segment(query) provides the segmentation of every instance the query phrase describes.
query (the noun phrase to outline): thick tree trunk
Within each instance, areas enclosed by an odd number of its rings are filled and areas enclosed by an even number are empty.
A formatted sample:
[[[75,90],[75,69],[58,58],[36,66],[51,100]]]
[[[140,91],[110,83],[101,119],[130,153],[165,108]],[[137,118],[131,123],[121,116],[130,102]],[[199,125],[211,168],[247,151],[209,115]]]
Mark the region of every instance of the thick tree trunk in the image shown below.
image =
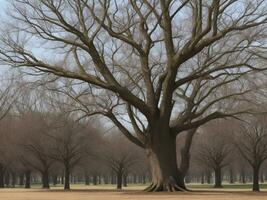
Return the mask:
[[[65,170],[64,175],[65,175],[64,180],[64,190],[70,190],[70,170],[68,166],[65,166]]]
[[[30,187],[31,189],[31,171],[29,170],[28,169],[25,173],[26,180],[25,183],[25,188],[29,189]]]
[[[219,167],[215,169],[215,183],[214,187],[217,188],[222,188],[222,183],[221,168]]]
[[[259,182],[259,167],[258,166],[254,166],[253,169],[253,191],[256,192],[260,191]]]
[[[121,171],[120,171],[118,172],[117,173],[117,189],[122,189],[122,182],[123,176]]]
[[[186,189],[184,181],[184,177],[181,171],[178,169],[176,153],[176,136],[171,135],[168,128],[158,128],[153,135],[153,140],[150,146],[146,148],[147,156],[149,161],[152,178],[152,184],[145,191],[185,191]]]
[[[42,188],[45,189],[49,189],[50,188],[49,181],[49,173],[46,171],[42,173]]]

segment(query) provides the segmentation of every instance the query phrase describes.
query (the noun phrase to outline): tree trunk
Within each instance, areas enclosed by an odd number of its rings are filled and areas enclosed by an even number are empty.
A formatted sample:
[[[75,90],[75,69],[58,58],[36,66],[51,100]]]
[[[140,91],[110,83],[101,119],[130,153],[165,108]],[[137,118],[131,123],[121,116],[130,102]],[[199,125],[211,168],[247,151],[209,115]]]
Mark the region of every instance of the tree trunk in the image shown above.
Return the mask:
[[[58,183],[58,175],[57,174],[53,174],[52,178],[53,180],[53,184],[55,187]]]
[[[19,185],[22,187],[24,184],[24,173],[20,173],[19,178]]]
[[[235,182],[234,179],[234,174],[232,169],[230,169],[229,172],[229,183],[232,184]]]
[[[217,188],[222,188],[221,169],[220,167],[219,167],[215,169],[215,183],[214,187]]]
[[[149,162],[152,178],[152,184],[145,191],[185,191],[186,189],[184,181],[184,177],[181,171],[178,169],[176,153],[176,137],[171,134],[168,128],[157,127],[157,128],[153,135],[153,140],[149,147],[146,148],[147,155]]]
[[[114,174],[111,174],[111,183],[112,185],[116,184],[116,182]]]
[[[26,180],[25,183],[25,188],[29,189],[30,187],[31,189],[31,171],[29,170],[28,169],[25,173]]]
[[[206,173],[206,180],[207,184],[211,184],[211,174],[210,170],[207,170]]]
[[[256,192],[260,191],[259,184],[259,167],[258,166],[254,166],[253,169],[253,191]]]
[[[260,182],[263,183],[264,183],[264,173],[262,171],[260,174]]]
[[[118,171],[117,174],[117,189],[122,189],[122,176],[123,176],[121,171]]]
[[[142,175],[142,184],[146,184],[146,175]]]
[[[88,173],[86,171],[85,173],[85,185],[90,185],[90,177]]]
[[[204,172],[202,172],[201,175],[201,184],[204,184],[205,180]]]
[[[246,174],[244,170],[241,170],[241,175],[240,173],[241,181],[244,185],[246,182]]]
[[[49,173],[46,171],[45,170],[42,174],[42,188],[45,189],[49,189],[50,188],[49,183]]]
[[[64,190],[70,190],[70,171],[68,166],[65,166],[65,170],[64,175],[65,175],[64,180]]]
[[[123,177],[123,186],[126,187],[127,187],[127,174],[124,174]]]
[[[60,179],[62,186],[64,183],[64,171],[63,174],[61,176],[61,181]]]
[[[98,181],[97,183],[97,175],[95,173],[93,176],[93,185],[97,185]]]
[[[5,170],[3,165],[1,163],[0,166],[0,188],[4,188],[5,187],[4,182],[4,176]]]
[[[14,172],[11,173],[12,178],[11,176],[12,179],[11,184],[13,188],[15,188],[17,179],[16,173]]]
[[[6,171],[4,179],[6,187],[10,187],[10,173],[7,171]]]

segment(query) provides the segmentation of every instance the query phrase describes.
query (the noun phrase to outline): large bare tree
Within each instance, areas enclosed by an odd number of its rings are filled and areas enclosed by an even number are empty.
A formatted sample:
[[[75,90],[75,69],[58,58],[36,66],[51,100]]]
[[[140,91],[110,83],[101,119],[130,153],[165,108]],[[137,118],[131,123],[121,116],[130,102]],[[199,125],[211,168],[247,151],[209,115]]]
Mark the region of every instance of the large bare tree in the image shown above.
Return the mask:
[[[86,116],[101,114],[109,118],[130,141],[146,149],[152,172],[152,183],[148,190],[152,191],[171,190],[185,190],[183,170],[178,168],[176,153],[176,138],[179,133],[198,127],[213,119],[234,116],[249,110],[232,110],[237,106],[234,100],[237,96],[246,94],[249,90],[246,77],[255,72],[263,69],[261,59],[265,59],[264,52],[266,34],[267,8],[265,0],[126,0],[37,0],[12,0],[8,23],[3,30],[1,40],[1,60],[6,64],[16,67],[26,67],[26,72],[37,75],[50,74],[71,79],[77,94],[74,98],[77,102],[86,105]],[[92,96],[96,101],[97,109],[88,108],[85,96],[77,92],[77,88]],[[129,121],[132,127],[127,126],[125,121]]]

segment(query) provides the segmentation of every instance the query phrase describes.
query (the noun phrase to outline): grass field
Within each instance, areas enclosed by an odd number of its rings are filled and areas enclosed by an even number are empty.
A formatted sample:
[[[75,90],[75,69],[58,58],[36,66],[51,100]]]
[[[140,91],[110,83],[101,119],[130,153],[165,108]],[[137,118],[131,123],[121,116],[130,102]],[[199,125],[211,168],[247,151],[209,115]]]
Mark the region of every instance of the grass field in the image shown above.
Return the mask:
[[[202,185],[202,189],[199,185],[191,185],[193,192],[175,193],[147,193],[143,192],[144,186],[128,186],[126,190],[118,191],[114,190],[114,186],[88,186],[74,185],[72,190],[67,192],[62,191],[62,187],[56,187],[49,190],[44,190],[37,188],[29,189],[29,190],[17,188],[18,189],[0,189],[0,200],[149,200],[153,199],[158,200],[175,200],[173,199],[182,200],[267,200],[267,190],[263,189],[260,193],[251,192],[245,188],[241,188],[237,185],[234,187],[229,187],[221,189],[205,188]]]

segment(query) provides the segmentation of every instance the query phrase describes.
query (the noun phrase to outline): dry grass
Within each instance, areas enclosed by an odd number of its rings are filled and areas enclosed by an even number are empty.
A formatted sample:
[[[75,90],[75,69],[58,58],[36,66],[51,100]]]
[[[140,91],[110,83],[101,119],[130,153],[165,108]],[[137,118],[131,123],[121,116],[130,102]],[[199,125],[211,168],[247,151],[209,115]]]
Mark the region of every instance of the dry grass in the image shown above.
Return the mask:
[[[267,190],[257,193],[251,192],[247,190],[233,190],[229,189],[225,190],[200,190],[192,192],[180,193],[145,193],[141,191],[142,187],[132,187],[129,189],[122,191],[115,191],[110,187],[105,187],[105,189],[98,187],[91,187],[85,188],[75,188],[74,190],[67,192],[62,191],[60,188],[54,188],[48,191],[47,190],[35,189],[25,190],[27,189],[4,189],[0,190],[0,200],[149,200],[153,199],[158,200],[172,200],[176,199],[181,200],[232,200],[267,200]]]

